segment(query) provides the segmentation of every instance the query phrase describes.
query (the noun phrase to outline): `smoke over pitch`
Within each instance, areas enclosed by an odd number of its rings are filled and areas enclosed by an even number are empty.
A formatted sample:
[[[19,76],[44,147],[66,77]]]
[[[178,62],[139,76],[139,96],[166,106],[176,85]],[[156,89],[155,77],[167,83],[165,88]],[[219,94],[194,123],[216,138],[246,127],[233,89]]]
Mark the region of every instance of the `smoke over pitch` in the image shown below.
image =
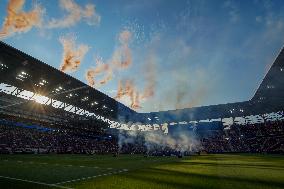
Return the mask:
[[[4,21],[3,26],[0,32],[0,39],[8,37],[14,34],[15,33],[27,32],[28,31],[33,27],[40,27],[41,23],[41,18],[43,13],[43,9],[39,6],[35,5],[33,9],[31,11],[27,12],[26,12],[22,10],[25,3],[25,0],[10,0],[7,7],[7,15]]]
[[[183,152],[188,151],[192,151],[198,149],[199,142],[192,136],[187,135],[182,133],[179,133],[179,135],[174,137],[169,135],[164,135],[156,133],[147,133],[145,137],[145,143],[147,147],[148,150],[152,150],[155,149],[155,146],[160,146],[163,148],[167,148]]]
[[[118,141],[119,149],[123,151],[124,146],[131,145],[144,146],[148,152],[159,150],[172,150],[184,152],[187,151],[189,152],[198,150],[200,147],[200,142],[196,139],[194,134],[192,132],[192,134],[181,132],[175,134],[174,136],[170,135],[166,135],[162,133],[158,132],[150,132],[128,131],[121,131],[118,137]]]
[[[96,12],[95,5],[93,4],[86,4],[84,8],[80,6],[72,0],[60,0],[60,7],[68,13],[62,18],[60,19],[54,19],[54,18],[48,23],[47,27],[50,28],[64,28],[73,26],[77,23],[82,20],[86,21],[89,25],[96,25],[100,23],[101,18]]]
[[[79,67],[85,55],[88,51],[89,50],[89,46],[85,45],[82,44],[77,47],[76,48],[75,38],[74,36],[68,35],[66,36],[60,37],[60,39],[59,40],[63,47],[63,54],[60,70],[64,72],[72,72],[76,71]]]

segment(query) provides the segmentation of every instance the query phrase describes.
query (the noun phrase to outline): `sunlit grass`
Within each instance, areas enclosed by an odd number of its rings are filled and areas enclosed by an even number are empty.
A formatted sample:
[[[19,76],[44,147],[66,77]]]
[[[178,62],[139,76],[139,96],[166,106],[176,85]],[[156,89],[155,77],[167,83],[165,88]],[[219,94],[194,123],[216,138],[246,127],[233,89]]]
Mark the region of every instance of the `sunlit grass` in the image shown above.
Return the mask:
[[[81,178],[113,172],[117,170],[127,169],[129,171],[119,173],[62,184],[61,185],[73,188],[89,189],[90,188],[111,188],[116,189],[129,188],[138,189],[142,188],[173,189],[182,188],[186,189],[193,188],[214,188],[239,188],[243,189],[252,188],[266,188],[271,189],[284,188],[284,156],[278,155],[250,155],[246,154],[236,155],[205,155],[179,159],[175,157],[146,157],[135,155],[122,155],[118,157],[106,156],[60,155],[2,155],[0,163],[0,175],[16,178],[22,178],[34,181],[40,181],[46,183],[55,183],[76,178]],[[52,188],[40,185],[0,178],[0,188]],[[27,164],[32,161],[34,164]]]

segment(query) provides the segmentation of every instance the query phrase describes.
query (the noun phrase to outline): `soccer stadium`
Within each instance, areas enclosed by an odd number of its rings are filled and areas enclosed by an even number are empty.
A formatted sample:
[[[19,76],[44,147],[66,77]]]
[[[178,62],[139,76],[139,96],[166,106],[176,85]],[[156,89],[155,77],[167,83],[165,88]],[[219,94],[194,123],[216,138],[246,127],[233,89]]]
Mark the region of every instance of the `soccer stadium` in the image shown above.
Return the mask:
[[[44,17],[48,13],[52,3],[43,1],[35,4],[22,0],[9,0],[0,2],[1,17],[3,24],[0,35],[0,189],[35,189],[39,188],[94,189],[112,188],[117,189],[127,188],[136,189],[189,189],[242,188],[279,189],[284,187],[284,49],[277,36],[274,44],[255,38],[253,42],[264,46],[256,49],[269,49],[269,53],[258,52],[246,43],[250,50],[247,55],[240,53],[233,47],[231,53],[236,53],[240,61],[263,61],[264,75],[248,70],[248,76],[235,70],[250,69],[257,70],[260,65],[246,63],[240,68],[238,64],[231,65],[236,72],[237,78],[235,82],[233,71],[217,82],[219,86],[213,87],[215,91],[228,79],[231,83],[243,81],[239,88],[246,93],[251,93],[244,90],[247,83],[255,83],[246,79],[256,80],[257,85],[251,87],[254,94],[230,101],[202,101],[203,97],[210,99],[214,92],[202,88],[194,94],[194,87],[187,88],[193,96],[187,97],[184,91],[178,96],[174,106],[170,106],[171,98],[181,89],[166,80],[161,88],[170,87],[170,91],[159,93],[156,80],[162,79],[151,72],[159,61],[152,57],[164,55],[154,53],[159,43],[168,48],[155,34],[143,50],[133,47],[134,39],[140,43],[142,34],[138,19],[127,28],[120,29],[114,40],[118,41],[111,58],[107,61],[97,58],[92,67],[80,72],[88,62],[88,52],[94,49],[86,45],[77,45],[75,41],[89,29],[81,29],[75,38],[72,34],[61,36],[60,32],[71,31],[72,26],[80,28],[85,24],[92,27],[104,28],[107,16],[101,7],[110,6],[110,10],[117,14],[116,7],[124,13],[139,14],[140,6],[148,7],[150,15],[152,9],[159,8],[162,18],[165,7],[177,10],[181,23],[177,25],[183,29],[189,25],[189,31],[195,31],[187,21],[191,14],[198,7],[203,10],[197,1],[175,2],[145,1],[137,6],[136,1],[124,2],[120,5],[113,2],[113,6],[91,1],[60,0],[57,9],[66,13],[65,17],[48,20]],[[130,69],[144,52],[151,54],[147,59],[146,71],[139,67],[140,71],[133,71],[134,77],[141,73],[145,75],[145,88],[141,91],[136,79],[123,80],[123,71]],[[223,1],[219,12],[230,9],[228,19],[234,24],[240,21],[242,14],[235,11],[239,1]],[[281,33],[284,37],[284,16],[280,10],[279,17],[270,15],[269,28],[273,25],[272,18],[277,18],[277,27],[268,31],[274,35]],[[272,7],[284,7],[281,1],[254,3],[255,8],[262,6],[272,11]],[[204,83],[201,82],[203,75],[199,73],[193,77],[197,83],[197,87],[211,85],[212,77]],[[195,51],[181,49],[168,56],[194,56]],[[223,57],[228,57],[227,42],[221,51],[217,43],[215,52],[220,50]],[[157,109],[154,98],[164,99],[159,94],[169,95]],[[51,38],[58,35],[60,39],[56,42],[62,51],[58,54]],[[112,82],[118,85],[114,95],[103,87],[112,86]],[[215,95],[238,93],[233,95],[237,96],[242,93],[221,91]],[[100,43],[98,38],[98,46],[107,51],[105,42]],[[163,33],[165,26],[157,25],[163,29],[155,29],[155,32]],[[258,16],[254,22],[261,23],[265,18]],[[58,55],[61,59],[61,65],[47,61],[58,61]],[[167,78],[171,77],[170,72],[176,70],[166,69]],[[211,7],[218,6],[210,1],[204,1]],[[220,55],[211,58],[220,62]],[[187,5],[190,13],[182,11]],[[210,65],[201,65],[198,71]],[[112,32],[101,31],[107,36]],[[260,34],[266,41],[268,36]],[[256,36],[258,29],[250,37]],[[182,69],[176,73],[182,75]],[[115,22],[120,19],[112,17]],[[186,89],[187,84],[181,84]],[[243,1],[240,6],[245,6]],[[258,81],[254,75],[258,75]],[[238,87],[234,86],[228,90]],[[274,14],[279,10],[275,9]]]

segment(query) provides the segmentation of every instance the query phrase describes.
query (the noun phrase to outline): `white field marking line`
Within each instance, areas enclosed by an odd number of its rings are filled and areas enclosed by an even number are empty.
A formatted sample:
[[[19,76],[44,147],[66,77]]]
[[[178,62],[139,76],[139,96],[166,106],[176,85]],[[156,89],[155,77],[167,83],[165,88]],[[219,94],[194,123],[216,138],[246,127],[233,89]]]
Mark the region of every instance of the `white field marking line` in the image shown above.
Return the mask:
[[[54,187],[66,189],[73,189],[73,188],[62,186],[55,184],[50,184],[41,182],[33,181],[22,179],[15,178],[11,177],[4,176],[0,176],[0,178],[4,178],[7,179],[20,181],[25,182],[32,183],[36,184],[43,185],[51,187]]]
[[[70,180],[56,183],[54,184],[57,185],[64,184],[72,182],[80,181],[94,178],[105,176],[111,175],[114,174],[112,175],[118,174],[123,172],[127,172],[129,170],[127,169],[123,169],[116,172],[102,173],[101,174],[87,177],[84,177],[77,179]]]

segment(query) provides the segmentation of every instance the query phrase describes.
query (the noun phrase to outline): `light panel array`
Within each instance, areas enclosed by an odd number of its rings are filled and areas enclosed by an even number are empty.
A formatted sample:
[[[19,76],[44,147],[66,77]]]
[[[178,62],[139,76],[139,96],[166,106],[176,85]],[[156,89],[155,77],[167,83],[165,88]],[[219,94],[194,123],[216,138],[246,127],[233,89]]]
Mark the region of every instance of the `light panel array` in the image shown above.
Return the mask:
[[[1,61],[0,63],[0,70],[4,70],[8,69],[8,66],[7,65],[2,63]]]
[[[24,81],[32,76],[29,75],[29,74],[24,71],[23,71],[19,73],[16,77],[17,80]]]

